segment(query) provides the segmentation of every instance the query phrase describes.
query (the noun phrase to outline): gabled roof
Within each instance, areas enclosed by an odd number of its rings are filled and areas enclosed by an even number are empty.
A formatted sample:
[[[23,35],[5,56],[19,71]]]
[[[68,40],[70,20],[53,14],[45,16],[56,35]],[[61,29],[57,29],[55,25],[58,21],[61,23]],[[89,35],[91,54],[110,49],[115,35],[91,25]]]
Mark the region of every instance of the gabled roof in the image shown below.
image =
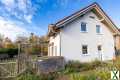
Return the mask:
[[[85,14],[90,11],[92,11],[98,16],[99,16],[101,22],[105,23],[105,24],[109,25],[109,29],[110,27],[112,31],[114,31],[115,34],[120,34],[119,30],[118,29],[111,19],[110,19],[100,6],[95,2],[94,3],[78,11],[67,17],[66,17],[63,19],[54,24],[53,24],[49,26],[56,27],[55,29],[58,29],[59,27],[59,29],[63,27],[64,25],[69,23],[79,17]]]
[[[63,22],[67,21],[69,19],[79,15],[80,16],[82,12],[83,14],[83,11],[85,15],[86,10],[90,10],[91,9],[97,5],[98,5],[96,2],[92,4],[76,12],[72,14],[71,15],[64,18],[56,23],[55,24],[55,25],[59,25]]]

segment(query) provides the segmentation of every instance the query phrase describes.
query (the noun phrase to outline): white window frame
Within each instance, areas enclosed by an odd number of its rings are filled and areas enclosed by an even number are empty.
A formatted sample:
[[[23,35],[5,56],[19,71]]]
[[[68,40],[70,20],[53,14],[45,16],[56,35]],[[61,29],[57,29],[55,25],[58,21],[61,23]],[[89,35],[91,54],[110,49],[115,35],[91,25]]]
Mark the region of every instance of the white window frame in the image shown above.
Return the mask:
[[[80,29],[81,32],[85,32],[89,31],[87,29],[87,23],[85,22],[81,22]],[[86,30],[84,30],[86,31],[82,30],[82,24],[85,24],[84,28],[85,26],[86,28]]]
[[[54,49],[55,51],[55,56],[57,56],[57,47],[56,45]]]
[[[96,32],[97,34],[101,34],[101,26],[100,25],[96,25]],[[98,32],[98,30],[99,30],[99,31]]]
[[[88,45],[82,45],[82,52],[83,56],[84,55],[88,54]],[[83,48],[84,47],[86,47],[86,50],[84,49]],[[86,53],[84,53],[85,50]]]

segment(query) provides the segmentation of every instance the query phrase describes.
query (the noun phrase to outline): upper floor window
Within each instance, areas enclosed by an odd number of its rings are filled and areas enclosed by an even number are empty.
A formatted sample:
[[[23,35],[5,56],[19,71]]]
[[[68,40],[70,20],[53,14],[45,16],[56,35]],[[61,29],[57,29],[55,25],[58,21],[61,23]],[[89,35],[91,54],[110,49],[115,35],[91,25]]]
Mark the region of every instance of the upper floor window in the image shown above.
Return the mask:
[[[96,25],[96,33],[101,33],[101,29],[100,25]]]
[[[82,45],[82,54],[87,54],[88,53],[88,49],[87,45]]]
[[[87,23],[83,22],[81,24],[81,30],[82,32],[86,32],[87,31],[86,24]]]

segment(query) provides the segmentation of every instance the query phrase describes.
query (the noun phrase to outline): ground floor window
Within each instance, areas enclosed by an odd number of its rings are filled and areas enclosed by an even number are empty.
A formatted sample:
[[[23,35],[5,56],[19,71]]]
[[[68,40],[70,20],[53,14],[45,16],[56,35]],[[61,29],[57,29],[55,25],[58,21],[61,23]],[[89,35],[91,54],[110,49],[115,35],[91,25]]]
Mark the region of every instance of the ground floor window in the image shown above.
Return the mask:
[[[50,45],[49,43],[49,55],[52,56],[53,56],[54,50],[54,45],[53,41]]]
[[[57,46],[55,46],[55,56],[57,56]]]
[[[51,49],[51,54],[53,57],[54,50],[54,46],[52,44]]]
[[[102,61],[102,47],[103,46],[99,45],[97,47],[100,60]]]
[[[101,51],[102,50],[102,46],[100,45],[98,45],[97,49],[98,47],[98,51]]]
[[[82,45],[82,54],[87,54],[88,52],[88,46],[86,45]]]

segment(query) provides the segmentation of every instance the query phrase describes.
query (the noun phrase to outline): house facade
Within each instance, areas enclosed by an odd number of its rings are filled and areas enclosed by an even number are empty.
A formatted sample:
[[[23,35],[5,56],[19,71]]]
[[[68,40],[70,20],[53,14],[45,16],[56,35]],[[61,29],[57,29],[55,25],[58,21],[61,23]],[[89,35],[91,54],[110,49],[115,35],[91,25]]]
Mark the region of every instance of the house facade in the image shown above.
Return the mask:
[[[48,34],[49,38],[48,55],[49,56],[61,56],[65,57],[66,60],[77,60],[83,62],[87,62],[97,60],[95,59],[102,60],[112,60],[115,55],[115,51],[116,47],[118,50],[119,46],[118,48],[119,41],[118,40],[120,33],[116,26],[115,25],[102,9],[100,7],[97,3],[93,3],[87,7],[69,16],[54,24],[49,25]]]

